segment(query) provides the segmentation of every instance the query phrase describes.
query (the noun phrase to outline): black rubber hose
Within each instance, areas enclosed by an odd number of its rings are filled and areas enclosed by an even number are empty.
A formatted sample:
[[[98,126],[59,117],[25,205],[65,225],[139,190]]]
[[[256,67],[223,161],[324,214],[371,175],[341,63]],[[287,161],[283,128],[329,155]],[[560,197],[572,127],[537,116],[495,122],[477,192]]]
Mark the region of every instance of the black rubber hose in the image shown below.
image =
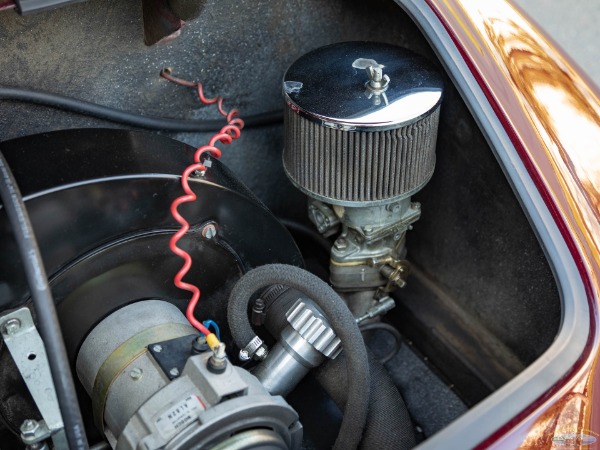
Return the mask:
[[[22,261],[36,312],[39,331],[44,343],[63,421],[70,449],[88,449],[88,444],[68,358],[57,314],[40,253],[30,220],[18,186],[3,154],[0,151],[0,198],[11,225]]]
[[[370,386],[369,365],[364,341],[352,315],[343,301],[331,287],[314,275],[297,267],[280,264],[260,266],[248,272],[236,284],[230,295],[228,307],[228,320],[232,335],[238,347],[243,348],[255,337],[248,318],[248,304],[252,295],[259,290],[275,284],[281,284],[296,289],[311,299],[323,311],[334,331],[340,339],[347,364],[347,396],[344,405],[344,415],[339,433],[334,446],[336,450],[348,450],[357,448],[361,440],[367,417],[367,406],[370,395]]]
[[[404,402],[389,374],[371,350],[367,350],[369,359],[371,384],[368,416],[366,426],[360,446],[361,449],[385,449],[389,448],[408,449],[413,447],[416,441],[411,420]],[[317,381],[343,412],[348,390],[346,375],[347,371],[345,357],[343,353],[333,360],[329,360],[313,372]],[[261,298],[268,302],[267,319],[265,325],[272,336],[279,336],[287,323],[283,312],[287,311],[302,296],[300,292],[272,287],[261,294]],[[389,324],[381,323],[374,323],[363,326],[372,330],[385,329],[390,332],[394,331],[401,340],[399,332]],[[266,292],[271,291],[272,295]]]
[[[89,102],[47,92],[4,86],[0,86],[0,99],[32,103],[72,112],[118,123],[146,129],[180,132],[211,132],[220,130],[225,124],[224,119],[210,120],[191,120],[153,117],[141,115],[119,110]],[[246,128],[270,125],[283,121],[283,111],[273,111],[260,114],[242,117]]]
[[[393,337],[395,341],[394,347],[392,349],[389,353],[379,359],[381,364],[385,364],[391,360],[399,351],[401,346],[402,340],[401,334],[397,329],[390,325],[386,323],[381,322],[372,323],[359,325],[359,329],[363,333],[371,331],[377,331],[381,330],[390,333]]]
[[[415,446],[416,442],[411,420],[405,404],[401,396],[386,370],[373,354],[368,351],[371,381],[371,388],[368,403],[368,411],[367,424],[359,448],[367,450],[382,449],[408,450]],[[328,361],[313,372],[318,382],[343,412],[347,397],[350,391],[347,379],[347,361],[343,352],[336,359]]]

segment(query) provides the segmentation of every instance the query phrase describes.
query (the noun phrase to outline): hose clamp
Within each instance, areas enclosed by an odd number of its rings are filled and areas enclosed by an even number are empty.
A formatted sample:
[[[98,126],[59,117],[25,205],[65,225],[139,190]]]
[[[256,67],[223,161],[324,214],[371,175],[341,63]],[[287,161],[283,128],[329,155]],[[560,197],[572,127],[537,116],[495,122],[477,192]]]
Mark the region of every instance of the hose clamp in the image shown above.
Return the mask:
[[[268,349],[262,340],[256,335],[244,348],[240,350],[239,355],[239,359],[243,361],[247,361],[253,358],[260,361],[264,360],[268,354]]]

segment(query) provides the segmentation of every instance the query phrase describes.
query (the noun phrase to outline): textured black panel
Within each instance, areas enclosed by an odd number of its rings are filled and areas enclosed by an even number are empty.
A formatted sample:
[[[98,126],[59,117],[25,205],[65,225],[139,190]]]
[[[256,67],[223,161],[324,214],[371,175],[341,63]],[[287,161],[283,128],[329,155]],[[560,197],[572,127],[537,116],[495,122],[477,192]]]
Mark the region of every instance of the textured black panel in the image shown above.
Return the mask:
[[[439,115],[439,106],[432,114],[407,126],[393,130],[370,132],[354,132],[325,127],[302,117],[289,108],[285,109],[285,128],[284,167],[289,177],[300,187],[309,192],[333,201],[352,202],[373,202],[410,195],[423,187],[432,176],[435,164],[435,148]]]

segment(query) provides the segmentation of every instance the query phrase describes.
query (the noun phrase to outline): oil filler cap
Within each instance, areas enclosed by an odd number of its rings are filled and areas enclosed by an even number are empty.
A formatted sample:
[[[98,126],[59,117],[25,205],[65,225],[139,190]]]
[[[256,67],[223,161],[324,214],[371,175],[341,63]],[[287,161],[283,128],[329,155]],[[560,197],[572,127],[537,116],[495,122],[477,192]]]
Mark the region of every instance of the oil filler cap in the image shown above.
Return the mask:
[[[382,204],[408,197],[425,185],[432,175],[435,164],[435,146],[443,86],[442,76],[426,59],[406,49],[388,44],[368,42],[346,42],[319,48],[303,56],[291,65],[284,76],[283,87],[286,126],[284,156],[284,167],[288,176],[295,185],[311,197],[333,204],[352,206],[364,206]]]

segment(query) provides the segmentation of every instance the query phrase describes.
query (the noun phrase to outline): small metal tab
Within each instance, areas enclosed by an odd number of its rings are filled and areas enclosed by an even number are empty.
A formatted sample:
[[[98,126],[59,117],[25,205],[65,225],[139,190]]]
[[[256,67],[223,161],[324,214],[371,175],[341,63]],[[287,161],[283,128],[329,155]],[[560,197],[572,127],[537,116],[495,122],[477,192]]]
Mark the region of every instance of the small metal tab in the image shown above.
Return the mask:
[[[52,434],[56,448],[62,448],[59,443],[65,444],[62,418],[58,404],[56,393],[44,345],[34,323],[31,312],[25,307],[0,317],[0,330],[5,343],[31,394],[44,420],[40,423],[40,430],[47,430],[47,432],[41,432],[32,437],[34,441],[28,440],[28,444],[39,442]]]

